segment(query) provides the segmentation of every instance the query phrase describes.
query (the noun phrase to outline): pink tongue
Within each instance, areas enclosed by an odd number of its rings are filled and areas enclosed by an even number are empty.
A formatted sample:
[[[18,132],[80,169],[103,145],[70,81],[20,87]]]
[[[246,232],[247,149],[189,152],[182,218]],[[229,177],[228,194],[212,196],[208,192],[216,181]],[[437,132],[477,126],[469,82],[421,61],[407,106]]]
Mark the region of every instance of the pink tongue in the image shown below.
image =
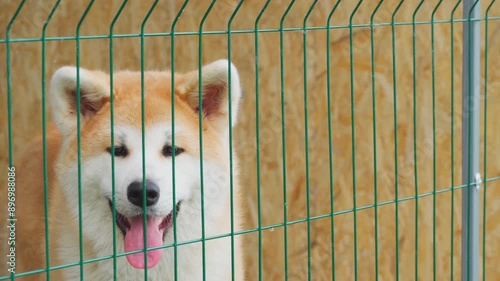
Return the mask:
[[[147,246],[148,250],[147,255],[148,260],[147,262],[148,268],[154,267],[159,261],[161,257],[163,249],[149,250],[149,248],[160,246],[163,244],[163,233],[159,230],[159,226],[162,221],[162,217],[148,217],[146,226],[147,236]],[[141,215],[130,219],[131,226],[125,235],[124,246],[126,252],[144,249],[144,239],[143,232],[144,234],[143,216]],[[126,256],[130,264],[134,267],[140,269],[146,268],[145,267],[144,252],[132,254]]]

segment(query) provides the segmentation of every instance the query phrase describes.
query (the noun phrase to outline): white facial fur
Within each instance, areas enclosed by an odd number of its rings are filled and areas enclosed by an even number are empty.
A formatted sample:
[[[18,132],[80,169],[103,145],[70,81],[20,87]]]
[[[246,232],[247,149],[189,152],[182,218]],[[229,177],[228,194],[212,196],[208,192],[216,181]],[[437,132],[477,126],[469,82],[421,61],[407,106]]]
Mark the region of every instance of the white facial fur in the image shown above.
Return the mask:
[[[128,217],[142,213],[142,209],[130,203],[127,198],[127,187],[133,182],[137,181],[142,182],[143,178],[143,164],[145,164],[145,171],[146,179],[158,185],[160,189],[160,198],[158,203],[148,209],[151,215],[160,216],[165,216],[173,210],[172,168],[172,157],[165,157],[161,152],[165,144],[171,144],[171,128],[165,124],[147,128],[145,132],[144,163],[143,162],[142,133],[140,129],[118,125],[115,132],[118,137],[124,140],[123,144],[128,148],[129,155],[123,158],[115,157],[115,189],[117,210],[122,214]],[[182,169],[182,167],[192,167],[199,163],[197,159],[187,153],[182,153],[176,157],[176,202],[189,199],[195,186],[199,185],[199,172],[194,169]],[[98,157],[92,160],[96,165],[90,164],[90,169],[96,169],[95,174],[103,176],[99,179],[99,193],[104,194],[110,198],[112,197],[111,164],[111,154],[104,153]],[[183,128],[176,128],[177,133],[181,132]]]
[[[112,169],[111,156],[108,152],[104,151],[97,156],[90,159],[82,159],[81,173],[82,207],[83,214],[84,232],[95,233],[94,227],[102,227],[104,220],[110,227],[113,223],[111,217],[103,219],[103,211],[111,216],[107,200],[112,198]],[[160,198],[157,204],[147,208],[148,214],[156,216],[167,216],[173,209],[172,158],[163,156],[160,152],[166,143],[171,143],[171,129],[169,125],[163,124],[147,128],[145,132],[145,156],[146,178],[159,186],[160,190]],[[114,169],[115,183],[115,200],[117,211],[127,217],[142,214],[142,208],[135,206],[127,200],[127,188],[133,181],[142,181],[143,177],[142,140],[142,133],[140,129],[126,126],[115,126],[115,140],[122,138],[129,152],[128,156],[123,158],[115,157]],[[180,216],[189,212],[199,215],[201,208],[201,199],[200,159],[186,152],[175,156],[175,197],[176,202],[182,201]],[[212,217],[217,217],[220,209],[229,190],[229,170],[213,161],[205,160],[203,165],[204,175],[205,214],[206,220]],[[73,166],[64,168],[62,181],[70,206],[78,206],[78,166],[76,162]],[[73,216],[78,219],[78,208],[73,208]],[[182,134],[182,128],[176,126],[176,134]],[[103,242],[107,244],[113,238],[109,235]],[[197,219],[193,224],[201,223],[201,217]]]

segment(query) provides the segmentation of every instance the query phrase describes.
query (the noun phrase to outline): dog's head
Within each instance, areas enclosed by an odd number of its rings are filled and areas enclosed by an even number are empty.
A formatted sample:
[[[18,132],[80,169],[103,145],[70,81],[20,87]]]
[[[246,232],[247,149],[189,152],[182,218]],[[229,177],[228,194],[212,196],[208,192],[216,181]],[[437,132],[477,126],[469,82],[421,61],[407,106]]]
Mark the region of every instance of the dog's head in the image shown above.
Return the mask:
[[[171,72],[118,72],[111,77],[107,73],[72,67],[62,67],[54,74],[51,85],[51,104],[54,120],[63,136],[63,142],[57,164],[57,174],[74,217],[78,218],[79,203],[82,208],[84,234],[98,247],[109,247],[112,238],[112,211],[116,209],[116,224],[119,241],[123,240],[123,250],[128,251],[142,249],[144,245],[143,233],[145,228],[148,248],[163,245],[165,236],[172,227],[174,209],[178,219],[185,213],[198,213],[200,208],[200,190],[202,174],[205,193],[210,194],[205,204],[229,192],[229,135],[230,123],[235,124],[241,95],[239,77],[235,67],[226,60],[219,60],[203,67],[200,74],[197,70],[187,73],[175,73],[173,88]],[[145,266],[144,254],[127,255],[128,260],[134,267],[141,268]],[[162,250],[148,251],[148,268],[153,267],[160,259]],[[192,221],[193,227],[202,222]],[[175,175],[172,169],[175,161]]]

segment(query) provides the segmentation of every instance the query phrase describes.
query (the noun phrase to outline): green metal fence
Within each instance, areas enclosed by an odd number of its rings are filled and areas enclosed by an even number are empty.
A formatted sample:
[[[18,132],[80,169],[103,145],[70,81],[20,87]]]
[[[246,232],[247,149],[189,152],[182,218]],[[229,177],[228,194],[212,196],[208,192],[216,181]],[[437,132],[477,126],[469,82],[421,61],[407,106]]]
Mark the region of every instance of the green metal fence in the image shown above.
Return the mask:
[[[126,7],[129,1],[123,0],[113,17],[113,21],[109,27],[109,34],[81,35],[81,26],[85,21],[88,14],[93,8],[94,0],[90,0],[79,19],[78,24],[73,36],[50,37],[45,34],[54,14],[57,13],[61,0],[56,0],[44,22],[40,37],[26,37],[12,36],[11,30],[16,24],[16,19],[28,1],[21,0],[15,11],[10,17],[5,33],[5,37],[0,39],[0,46],[5,48],[6,59],[5,64],[6,84],[1,87],[7,88],[3,97],[7,100],[7,111],[1,115],[7,119],[8,151],[9,167],[16,167],[13,136],[16,129],[13,125],[12,98],[16,94],[12,89],[12,83],[11,79],[13,63],[22,58],[17,58],[10,52],[13,45],[20,43],[40,44],[41,48],[41,85],[32,85],[38,88],[41,98],[43,135],[46,135],[48,122],[46,118],[48,110],[45,106],[48,86],[47,79],[52,74],[45,71],[49,62],[45,57],[47,41],[74,41],[76,50],[75,64],[77,67],[81,65],[80,44],[83,40],[109,40],[109,69],[114,70],[115,61],[120,59],[114,55],[114,48],[117,40],[123,38],[139,38],[141,47],[140,55],[142,76],[141,76],[143,107],[144,109],[144,83],[145,59],[149,54],[145,52],[145,39],[149,37],[166,37],[173,46],[180,36],[195,35],[198,43],[198,49],[196,53],[199,69],[203,68],[203,48],[205,35],[221,34],[227,36],[227,52],[229,64],[233,63],[238,67],[238,62],[232,60],[234,50],[232,48],[233,37],[239,34],[253,33],[255,41],[247,43],[253,45],[255,56],[255,93],[245,91],[245,98],[251,98],[255,100],[255,112],[243,111],[239,114],[250,114],[255,117],[256,127],[256,162],[248,165],[256,165],[257,172],[258,226],[240,231],[235,231],[231,224],[231,233],[217,237],[205,237],[204,230],[201,238],[187,242],[177,243],[176,230],[174,233],[174,245],[164,245],[165,249],[170,247],[174,249],[174,256],[177,257],[177,249],[180,245],[201,242],[203,251],[203,269],[205,273],[205,245],[206,241],[227,237],[231,238],[234,252],[234,237],[250,233],[258,233],[258,245],[247,246],[244,251],[253,250],[258,252],[258,263],[256,268],[246,270],[257,270],[256,275],[260,280],[264,280],[263,265],[266,261],[263,258],[263,231],[276,228],[282,227],[284,232],[283,238],[285,263],[284,268],[284,276],[288,279],[290,269],[288,265],[288,245],[295,242],[289,240],[287,229],[291,224],[305,223],[307,227],[307,255],[307,280],[319,280],[314,277],[314,273],[311,269],[315,261],[312,257],[311,222],[315,220],[327,218],[331,224],[331,233],[328,237],[331,241],[331,279],[336,280],[335,270],[336,262],[343,256],[336,254],[335,241],[335,217],[347,213],[352,213],[353,217],[354,257],[354,280],[360,280],[357,272],[364,269],[358,267],[358,261],[363,258],[359,256],[357,237],[364,234],[358,232],[356,227],[359,223],[357,212],[366,209],[374,209],[375,245],[375,274],[378,281],[379,255],[379,246],[377,241],[380,239],[379,230],[380,219],[378,215],[378,207],[391,204],[395,205],[395,213],[396,223],[398,219],[399,203],[410,200],[415,202],[415,233],[410,234],[416,237],[415,252],[411,253],[399,251],[398,241],[395,241],[396,251],[392,259],[396,265],[395,270],[396,280],[419,280],[418,259],[419,248],[418,239],[419,221],[418,217],[419,211],[418,202],[420,198],[427,196],[433,196],[433,223],[434,227],[433,236],[434,245],[433,256],[433,276],[436,281],[438,271],[436,259],[436,219],[439,215],[436,211],[436,197],[440,192],[450,191],[454,196],[456,190],[462,190],[462,245],[461,249],[455,249],[452,236],[450,260],[459,252],[462,260],[461,267],[462,275],[460,280],[479,280],[480,276],[485,280],[496,280],[499,276],[488,276],[486,270],[487,235],[492,235],[487,230],[486,214],[487,210],[486,203],[487,198],[486,183],[497,180],[499,176],[486,178],[487,156],[495,151],[487,151],[487,125],[488,93],[492,91],[488,89],[488,73],[496,64],[489,59],[488,29],[492,22],[496,23],[500,17],[490,15],[490,10],[495,4],[495,0],[490,1],[486,6],[478,0],[455,1],[454,9],[448,20],[435,20],[435,14],[443,0],[433,2],[434,8],[430,21],[418,22],[416,16],[420,8],[426,1],[422,0],[417,4],[413,14],[413,18],[406,21],[396,21],[396,15],[402,6],[411,1],[399,1],[395,10],[391,11],[390,21],[375,23],[374,18],[385,0],[379,1],[371,14],[370,22],[360,24],[354,23],[354,16],[364,1],[359,1],[351,12],[350,21],[340,25],[334,25],[330,22],[335,18],[338,6],[342,4],[342,0],[330,2],[332,8],[326,12],[328,20],[321,26],[312,26],[308,24],[309,17],[314,10],[323,8],[318,0],[310,1],[310,7],[303,18],[303,26],[286,27],[285,21],[296,0],[288,1],[279,21],[279,27],[262,29],[259,28],[260,20],[265,13],[269,5],[277,1],[257,1],[262,7],[254,22],[254,29],[235,29],[232,24],[234,20],[245,15],[238,13],[245,1],[211,1],[202,18],[199,19],[199,25],[197,30],[185,31],[180,32],[176,31],[177,22],[181,19],[183,12],[190,2],[189,0],[182,3],[175,12],[176,15],[169,31],[154,33],[145,33],[145,27],[159,0],[153,1],[147,14],[142,21],[141,32],[137,34],[116,33],[114,27],[122,12]],[[450,50],[452,58],[450,67],[452,75],[451,81],[452,93],[454,90],[454,70],[461,67],[456,65],[454,57],[454,41],[453,37],[458,35],[453,31],[454,23],[463,23],[463,64],[461,68],[463,81],[463,91],[462,101],[456,101],[451,93],[451,107],[462,105],[462,139],[454,141],[452,136],[451,146],[460,141],[462,145],[462,184],[454,184],[452,175],[452,186],[448,189],[436,189],[436,180],[439,176],[436,172],[436,168],[439,164],[436,160],[436,108],[432,108],[433,120],[433,175],[434,183],[432,192],[428,193],[419,192],[418,186],[417,151],[417,141],[419,137],[417,133],[418,121],[416,108],[418,99],[417,94],[417,59],[416,55],[412,57],[413,69],[413,93],[407,93],[397,92],[396,61],[395,52],[398,42],[395,38],[395,30],[397,26],[408,25],[413,28],[413,53],[418,52],[416,45],[416,27],[420,25],[429,25],[431,29],[428,40],[432,43],[432,50],[435,44],[444,39],[435,37],[435,25],[451,23],[452,35]],[[333,204],[338,203],[334,197],[333,187],[330,187],[330,212],[315,216],[311,215],[310,207],[313,203],[309,196],[311,192],[309,148],[310,132],[308,116],[308,104],[310,100],[316,98],[315,93],[311,93],[310,86],[316,81],[311,81],[308,75],[308,31],[321,31],[326,33],[326,45],[324,49],[327,59],[327,92],[320,94],[328,97],[328,114],[323,117],[328,120],[328,132],[329,140],[328,147],[329,163],[325,163],[329,168],[329,183],[333,185],[335,175],[334,162],[343,160],[337,158],[333,152],[332,133],[335,127],[330,110],[330,99],[332,95],[332,85],[334,77],[330,58],[339,54],[333,52],[330,46],[332,30],[345,29],[349,31],[349,47],[348,54],[351,67],[349,73],[351,89],[342,93],[346,99],[350,99],[352,106],[341,110],[350,111],[351,119],[351,127],[350,136],[352,140],[352,200],[353,208],[336,211]],[[394,111],[394,132],[398,134],[397,105],[399,95],[413,95],[413,106],[406,109],[413,112],[412,135],[414,139],[412,161],[414,165],[415,196],[404,198],[398,196],[398,180],[395,181],[395,200],[379,202],[377,190],[377,170],[382,169],[377,166],[377,159],[381,157],[394,157],[395,167],[394,173],[398,176],[398,155],[398,138],[395,139],[394,155],[377,155],[377,146],[376,127],[382,125],[377,122],[376,94],[375,79],[376,79],[375,68],[376,63],[373,38],[376,29],[388,27],[392,30],[392,40],[391,44],[393,57],[392,66],[394,73],[393,85]],[[283,186],[277,187],[282,189],[284,201],[283,203],[284,209],[281,223],[272,225],[263,225],[261,212],[261,191],[260,187],[261,171],[261,152],[260,147],[261,137],[258,123],[265,122],[266,117],[261,115],[259,109],[266,105],[259,104],[259,97],[265,89],[260,89],[259,58],[260,35],[267,33],[276,33],[280,36],[279,46],[274,46],[280,50],[280,77],[274,82],[280,85],[280,97],[281,105],[280,112],[282,120],[281,127],[282,168],[279,172],[283,178]],[[289,140],[286,133],[287,127],[285,108],[287,104],[287,89],[285,85],[285,74],[292,73],[296,70],[286,68],[287,58],[284,51],[286,49],[284,37],[286,32],[302,31],[302,52],[304,68],[302,73],[297,71],[296,75],[303,75],[304,82],[303,86],[304,132],[305,182],[303,186],[306,197],[306,216],[299,220],[291,220],[287,215],[287,209],[294,206],[288,206],[286,200],[288,192],[287,179],[287,144]],[[356,115],[354,106],[356,97],[354,60],[357,51],[353,45],[355,29],[368,28],[370,36],[370,48],[361,50],[371,52],[372,95],[373,103],[373,128],[374,136],[373,141],[374,153],[373,157],[375,174],[374,185],[374,200],[372,204],[364,206],[357,204],[357,195],[356,180],[357,180],[355,143],[357,131],[354,125]],[[96,262],[107,259],[112,259],[115,273],[117,269],[116,259],[125,255],[116,251],[116,239],[113,246],[114,251],[112,256],[99,257],[89,260],[84,258],[83,251],[84,238],[81,231],[86,226],[81,224],[82,218],[82,208],[80,204],[79,213],[80,228],[79,226],[80,259],[78,263],[68,264],[62,267],[80,267],[79,276],[81,280],[85,279],[83,268],[85,264]],[[217,2],[224,2],[224,7],[231,11],[226,30],[210,31],[205,31],[204,26],[205,21],[212,12]],[[45,219],[45,242],[47,263],[45,268],[29,272],[16,272],[16,274],[0,273],[0,280],[14,280],[18,277],[27,276],[37,273],[43,273],[49,281],[52,270],[61,268],[61,266],[54,268],[50,263],[50,256],[49,245],[54,242],[49,239],[50,223]],[[415,255],[415,269],[414,276],[402,276],[399,261],[403,255]],[[47,155],[46,141],[44,136],[43,146],[44,162],[44,182],[45,214],[48,214],[49,203],[47,190],[48,186]],[[443,62],[435,62],[434,52],[428,54],[432,62],[432,100],[435,101],[439,96],[445,94],[436,92],[436,84],[434,64]],[[232,129],[229,129],[229,151],[231,168],[233,165],[233,142],[235,142]],[[112,74],[110,75],[111,111],[110,120],[114,123],[113,100],[114,79]],[[142,144],[143,160],[145,157],[145,117],[143,109],[142,116]],[[203,106],[202,99],[199,98],[199,132],[202,137],[202,131],[203,115],[202,110]],[[204,173],[204,161],[200,159],[199,168],[202,181],[201,190],[202,206],[204,195],[203,177]],[[170,52],[171,63],[170,69],[175,70],[175,47]],[[111,177],[113,181],[113,194],[115,191],[115,176],[114,172],[115,160],[112,156],[113,173]],[[80,145],[82,141],[78,133],[78,160],[80,165],[81,152]],[[114,127],[111,125],[111,150],[114,150]],[[77,70],[77,93],[80,94],[80,72]],[[232,259],[232,281],[236,278],[235,274],[234,253]],[[171,90],[175,92],[175,76],[174,73],[171,77]],[[449,280],[458,280],[459,276],[454,276],[453,263]],[[454,14],[459,7],[463,7],[463,17]],[[146,179],[146,162],[142,161],[143,178]],[[230,177],[231,189],[231,199],[233,192],[233,184],[235,180],[232,173]],[[203,156],[203,139],[199,138],[199,145],[200,152]],[[171,156],[173,165],[172,173],[175,175],[175,153]],[[146,181],[143,179],[144,203],[146,199]],[[78,114],[77,131],[81,131],[81,120]],[[455,117],[451,117],[451,131],[455,126]],[[79,186],[79,201],[85,195]],[[175,117],[172,110],[172,120],[171,127],[175,126]],[[78,180],[80,186],[82,173],[79,167]],[[144,280],[148,280],[148,271],[147,268],[144,272]],[[80,113],[80,99],[78,97],[76,107]],[[173,188],[173,206],[176,201],[175,188]],[[113,208],[114,225],[116,223],[116,209]],[[116,224],[113,228],[113,236],[119,235],[116,231]],[[231,102],[229,104],[229,116],[232,116]],[[228,121],[229,128],[232,128],[232,121],[230,117]],[[483,54],[481,54],[481,46],[483,42],[485,47]],[[175,147],[175,139],[172,135],[172,147]],[[203,206],[200,211],[203,218],[205,215]],[[144,208],[143,218],[146,222],[146,209]],[[396,237],[401,236],[396,225]],[[455,202],[453,198],[451,209],[455,209]],[[482,203],[479,195],[483,192],[484,197]],[[174,258],[174,267],[177,268],[177,258]],[[200,86],[198,93],[201,98],[202,90]],[[202,81],[202,75],[200,70],[199,80]],[[206,228],[202,219],[202,229]],[[175,187],[175,176],[173,176],[173,184]],[[173,229],[175,230],[176,224],[174,219]],[[229,72],[229,81],[231,81],[231,72]],[[483,217],[481,230],[481,212]],[[144,232],[146,232],[146,223],[144,223]],[[177,271],[175,271],[175,280],[177,280]],[[175,218],[176,209],[172,211]],[[234,208],[231,200],[231,211]],[[172,104],[174,104],[174,98],[172,94]],[[231,221],[233,221],[233,213],[231,213]],[[480,130],[483,125],[482,137]],[[480,150],[482,144],[483,156]],[[480,124],[482,117],[484,124]],[[16,219],[14,215],[9,219]],[[452,230],[454,229],[452,216]],[[203,280],[207,278],[204,273]],[[481,164],[484,171],[480,170]],[[5,246],[4,240],[1,247]],[[485,29],[483,34],[481,27]],[[147,265],[147,257],[144,261]],[[479,209],[482,204],[482,211]],[[147,240],[144,245],[147,247]],[[452,153],[451,157],[456,157]],[[228,89],[233,88],[229,85]],[[454,163],[455,159],[450,160]],[[496,259],[500,258],[497,254]]]

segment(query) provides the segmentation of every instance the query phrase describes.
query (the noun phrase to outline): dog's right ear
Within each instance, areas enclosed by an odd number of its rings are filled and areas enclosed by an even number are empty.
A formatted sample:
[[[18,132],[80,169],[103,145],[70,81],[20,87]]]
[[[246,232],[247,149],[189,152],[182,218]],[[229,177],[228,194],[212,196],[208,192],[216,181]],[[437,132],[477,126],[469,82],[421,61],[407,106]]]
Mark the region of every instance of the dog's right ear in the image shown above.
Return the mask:
[[[63,134],[67,134],[76,128],[78,115],[80,116],[81,124],[87,121],[100,110],[105,103],[110,99],[109,75],[103,72],[87,70],[81,67],[79,71],[80,109],[77,113],[77,102],[78,98],[77,87],[77,67],[65,66],[57,70],[53,76],[51,83],[50,94],[50,101],[53,118],[59,129]]]

